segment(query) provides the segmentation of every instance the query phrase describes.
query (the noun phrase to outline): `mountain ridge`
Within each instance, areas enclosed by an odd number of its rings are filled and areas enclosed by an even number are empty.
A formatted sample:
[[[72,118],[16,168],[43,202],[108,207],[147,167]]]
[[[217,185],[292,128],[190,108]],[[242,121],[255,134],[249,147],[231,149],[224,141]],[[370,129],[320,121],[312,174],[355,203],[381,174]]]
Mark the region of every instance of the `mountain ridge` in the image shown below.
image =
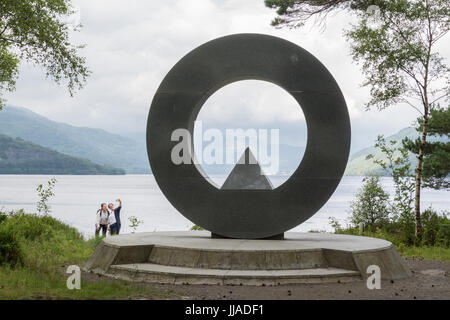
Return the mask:
[[[31,142],[26,141],[20,138],[13,138],[0,133],[0,174],[60,174],[83,175],[118,175],[125,174],[124,170],[112,167],[97,164],[85,159],[69,156]]]
[[[54,121],[37,114],[30,110],[22,107],[6,106],[0,113],[0,133],[14,138],[18,137],[25,140],[59,152],[68,155],[86,159],[98,164],[110,166],[123,169],[128,173],[149,173],[150,169],[146,152],[145,144],[102,129],[83,127],[77,127],[65,123]]]

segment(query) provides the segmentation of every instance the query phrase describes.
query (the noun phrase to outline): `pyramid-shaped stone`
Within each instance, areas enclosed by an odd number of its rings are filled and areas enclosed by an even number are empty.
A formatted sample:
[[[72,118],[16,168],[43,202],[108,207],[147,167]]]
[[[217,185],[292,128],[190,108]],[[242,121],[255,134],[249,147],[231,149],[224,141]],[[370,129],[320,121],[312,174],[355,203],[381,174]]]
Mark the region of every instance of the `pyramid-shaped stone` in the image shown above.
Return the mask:
[[[264,174],[260,166],[252,153],[249,148],[247,148],[229,175],[224,183],[221,188],[223,190],[237,190],[241,189],[260,190],[272,190],[273,187],[270,181]]]

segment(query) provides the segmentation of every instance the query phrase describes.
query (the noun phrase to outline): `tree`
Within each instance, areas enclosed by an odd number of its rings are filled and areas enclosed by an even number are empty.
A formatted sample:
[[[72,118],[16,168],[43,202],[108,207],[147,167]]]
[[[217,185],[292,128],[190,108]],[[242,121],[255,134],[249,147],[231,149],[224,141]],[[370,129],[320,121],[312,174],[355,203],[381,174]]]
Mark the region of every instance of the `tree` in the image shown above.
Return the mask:
[[[389,195],[383,188],[380,183],[378,176],[368,176],[363,179],[363,186],[356,195],[356,200],[351,203],[351,222],[357,227],[361,222],[365,226],[372,227],[377,224],[385,222],[389,220]]]
[[[445,142],[426,142],[425,146],[423,168],[423,186],[436,189],[446,189],[450,188],[450,183],[448,179],[450,171],[450,141],[448,140]],[[439,109],[430,110],[430,116],[428,122],[428,132],[429,136],[444,136],[448,139],[450,136],[450,108],[437,108]],[[416,154],[418,154],[419,150],[420,139],[416,139],[415,141],[405,138],[402,143],[407,149]],[[419,124],[417,130],[422,131],[423,130],[422,126],[423,120],[419,118],[418,120]]]
[[[0,110],[5,103],[1,96],[6,91],[13,91],[18,74],[19,63],[24,60],[43,67],[46,71],[46,76],[60,84],[62,79],[66,79],[69,92],[72,96],[74,91],[82,88],[90,72],[85,64],[85,59],[77,54],[83,45],[73,46],[69,41],[69,34],[70,30],[79,31],[81,24],[71,27],[67,19],[75,12],[69,0],[0,0]]]
[[[398,148],[394,147],[398,141],[394,140],[387,142],[384,137],[380,135],[377,139],[375,146],[383,153],[385,159],[377,159],[372,155],[368,155],[366,159],[371,159],[383,168],[385,172],[389,172],[393,177],[395,193],[391,207],[392,217],[393,221],[400,223],[403,232],[407,239],[407,243],[416,243],[414,225],[415,220],[414,211],[414,203],[415,183],[409,159],[408,150],[403,147]]]
[[[267,7],[277,8],[278,17],[273,20],[272,24],[279,27],[300,27],[310,18],[314,17],[324,20],[328,13],[339,10],[345,10],[357,16],[357,23],[344,33],[351,46],[351,53],[354,61],[361,65],[366,80],[362,85],[370,88],[371,98],[365,108],[376,107],[380,110],[399,104],[405,104],[418,111],[423,124],[417,154],[418,162],[415,172],[415,202],[414,206],[415,224],[415,233],[420,238],[423,232],[421,221],[420,202],[423,168],[423,161],[428,132],[428,123],[430,111],[437,107],[439,100],[448,98],[450,93],[450,71],[437,51],[436,46],[449,30],[450,2],[446,0],[285,0],[265,0]],[[373,18],[367,12],[376,12],[377,24],[373,24]]]

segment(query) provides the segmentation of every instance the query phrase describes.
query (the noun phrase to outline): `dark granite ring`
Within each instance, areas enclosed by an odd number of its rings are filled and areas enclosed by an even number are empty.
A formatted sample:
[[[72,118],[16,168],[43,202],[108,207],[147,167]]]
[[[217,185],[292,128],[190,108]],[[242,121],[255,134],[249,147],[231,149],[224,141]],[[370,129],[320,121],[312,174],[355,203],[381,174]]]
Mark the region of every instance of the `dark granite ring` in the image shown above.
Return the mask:
[[[329,72],[313,55],[291,42],[272,36],[257,34],[237,34],[216,39],[199,46],[184,57],[171,69],[162,82],[153,99],[148,118],[147,129],[147,147],[150,164],[155,178],[161,190],[174,207],[187,218],[196,224],[218,235],[226,237],[254,239],[274,236],[293,228],[311,217],[325,204],[335,190],[344,172],[349,155],[351,130],[346,103],[337,83]],[[294,97],[301,107],[306,119],[308,134],[307,146],[301,163],[294,173],[284,184],[273,190],[219,190],[209,183],[194,164],[175,165],[171,160],[171,150],[178,143],[170,140],[173,130],[184,128],[193,133],[193,124],[204,102],[215,92],[224,86],[233,82],[250,79],[269,81],[281,87]]]

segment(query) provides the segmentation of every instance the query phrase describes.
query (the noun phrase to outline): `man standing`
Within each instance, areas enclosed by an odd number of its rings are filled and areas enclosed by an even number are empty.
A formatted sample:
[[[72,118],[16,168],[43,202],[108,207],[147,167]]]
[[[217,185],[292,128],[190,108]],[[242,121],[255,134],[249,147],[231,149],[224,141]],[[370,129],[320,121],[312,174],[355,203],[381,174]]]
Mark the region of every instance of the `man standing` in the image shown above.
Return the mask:
[[[115,234],[119,234],[121,227],[120,213],[122,206],[122,202],[119,198],[115,201],[119,202],[119,206],[116,208],[115,208],[113,203],[109,203],[108,207],[112,214],[113,212],[114,214],[114,215],[116,226],[114,226],[114,230]]]
[[[110,212],[109,217],[109,226],[110,234],[113,235],[117,235],[119,231],[118,230],[118,224],[117,224],[115,216],[113,212]],[[109,204],[108,207],[110,207]]]

